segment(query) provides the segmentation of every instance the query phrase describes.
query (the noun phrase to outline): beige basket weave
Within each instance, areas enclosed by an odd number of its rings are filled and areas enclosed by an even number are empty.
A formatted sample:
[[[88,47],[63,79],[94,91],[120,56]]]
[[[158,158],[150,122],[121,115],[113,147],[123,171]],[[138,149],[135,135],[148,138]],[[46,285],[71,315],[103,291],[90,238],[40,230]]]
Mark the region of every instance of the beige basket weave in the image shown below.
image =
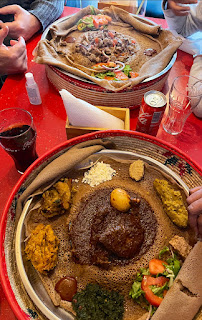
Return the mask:
[[[50,81],[55,87],[58,90],[66,89],[67,90],[76,97],[86,101],[94,105],[100,105],[111,107],[127,107],[131,109],[135,108],[140,106],[144,93],[153,90],[161,91],[169,74],[169,70],[164,73],[160,76],[150,81],[144,82],[136,86],[131,90],[126,90],[118,92],[108,92],[103,88],[99,87],[98,85],[79,80],[72,77],[68,76],[62,72],[57,68],[47,65],[46,66],[46,72],[47,76]]]

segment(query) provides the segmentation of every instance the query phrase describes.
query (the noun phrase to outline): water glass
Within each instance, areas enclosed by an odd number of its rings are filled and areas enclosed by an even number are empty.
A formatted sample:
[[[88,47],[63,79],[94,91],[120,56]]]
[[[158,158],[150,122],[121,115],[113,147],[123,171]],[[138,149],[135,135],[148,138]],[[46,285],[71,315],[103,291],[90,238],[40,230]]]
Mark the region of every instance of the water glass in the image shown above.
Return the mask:
[[[28,168],[30,164],[38,158],[36,151],[36,136],[37,136],[33,121],[32,115],[28,111],[18,108],[8,108],[0,111],[0,144],[3,148],[13,159],[15,163],[16,168],[19,173],[23,173]]]
[[[176,135],[182,132],[185,123],[189,115],[191,114],[195,107],[202,103],[202,81],[194,77],[186,75],[183,75],[176,78],[175,79],[171,87],[169,94],[169,102],[168,111],[164,120],[163,127],[166,132],[172,135]]]

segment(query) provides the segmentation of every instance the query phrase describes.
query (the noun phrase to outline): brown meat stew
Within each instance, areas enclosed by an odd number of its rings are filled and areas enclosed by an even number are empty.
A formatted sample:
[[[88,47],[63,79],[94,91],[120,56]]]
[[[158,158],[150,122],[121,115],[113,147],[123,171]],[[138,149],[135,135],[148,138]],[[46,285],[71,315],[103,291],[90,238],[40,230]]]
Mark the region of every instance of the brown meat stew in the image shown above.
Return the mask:
[[[106,188],[95,191],[89,198],[82,199],[76,219],[70,223],[70,240],[72,247],[73,257],[76,263],[91,265],[97,265],[106,268],[112,265],[125,265],[130,263],[137,259],[146,252],[153,243],[156,234],[157,222],[151,207],[143,198],[139,197],[141,201],[139,204],[134,204],[130,210],[126,213],[120,212],[111,206],[110,201],[110,195],[113,189],[111,188]],[[138,195],[127,190],[127,191],[132,198]]]

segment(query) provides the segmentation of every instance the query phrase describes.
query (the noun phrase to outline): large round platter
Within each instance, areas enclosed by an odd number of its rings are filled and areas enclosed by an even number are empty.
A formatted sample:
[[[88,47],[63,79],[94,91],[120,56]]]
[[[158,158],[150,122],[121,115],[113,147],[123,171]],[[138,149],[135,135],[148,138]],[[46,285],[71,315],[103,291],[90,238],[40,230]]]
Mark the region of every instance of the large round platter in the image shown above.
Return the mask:
[[[46,317],[51,320],[57,320],[74,319],[71,315],[60,308],[55,308],[53,304],[47,294],[39,278],[37,280],[37,275],[33,268],[28,274],[25,270],[26,268],[23,262],[22,249],[22,244],[24,243],[25,239],[24,222],[30,205],[33,199],[29,199],[25,205],[24,209],[20,218],[16,229],[15,248],[15,253],[18,271],[20,275],[22,281],[28,294],[32,300]],[[124,160],[128,159],[141,159],[150,164],[160,169],[171,177],[178,182],[178,183],[184,190],[187,195],[189,190],[189,189],[182,179],[169,168],[155,160],[149,157],[138,154],[133,152],[121,151],[105,150],[98,153],[100,155],[105,155],[108,157],[114,156]],[[89,158],[88,163],[92,162]]]
[[[23,213],[18,223],[15,223],[15,208],[17,199],[23,191],[43,168],[56,157],[61,154],[74,145],[84,141],[101,138],[108,138],[116,144],[118,150],[112,151],[104,151],[108,156],[115,155],[125,159],[129,157],[140,158],[149,163],[156,166],[175,179],[184,189],[187,194],[189,188],[202,184],[202,170],[188,157],[177,149],[156,138],[141,133],[126,131],[100,131],[69,140],[51,150],[30,166],[28,170],[24,173],[11,194],[4,211],[0,226],[0,274],[2,286],[9,302],[17,318],[21,320],[36,319],[48,319],[52,320],[73,319],[71,315],[60,309],[53,306],[34,271],[26,273],[21,253],[21,247],[24,239],[23,226],[24,219],[31,201],[27,202],[24,208]]]
[[[50,65],[46,65],[46,72],[47,76],[50,81],[56,88],[58,90],[66,89],[67,90],[78,98],[85,100],[90,103],[94,105],[99,105],[101,100],[103,105],[107,106],[122,107],[128,107],[131,109],[138,107],[141,103],[142,98],[145,92],[152,90],[156,90],[161,91],[167,79],[169,72],[176,60],[177,54],[176,52],[166,67],[162,71],[155,75],[146,79],[142,82],[131,89],[125,89],[116,93],[108,91],[104,88],[103,88],[89,80],[78,76],[56,67]],[[50,34],[49,29],[54,25],[58,25],[62,22],[67,20],[72,16],[68,16],[60,19],[53,23],[46,29],[42,35],[42,40],[46,39],[50,40]],[[152,25],[157,25],[152,21],[145,18],[138,18]]]

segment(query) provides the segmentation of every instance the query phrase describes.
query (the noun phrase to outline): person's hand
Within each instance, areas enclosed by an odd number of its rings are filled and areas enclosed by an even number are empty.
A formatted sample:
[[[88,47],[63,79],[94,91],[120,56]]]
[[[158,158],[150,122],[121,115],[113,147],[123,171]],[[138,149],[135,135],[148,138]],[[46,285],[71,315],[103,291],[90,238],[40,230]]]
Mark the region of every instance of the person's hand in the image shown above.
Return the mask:
[[[184,16],[188,15],[189,11],[190,11],[190,7],[187,5],[195,4],[199,1],[197,0],[168,0],[167,4],[168,4],[167,8],[172,10],[175,15],[178,16]],[[186,6],[182,6],[185,4],[187,4]]]
[[[190,190],[190,194],[187,199],[189,216],[189,222],[190,226],[194,229],[197,235],[201,240],[202,238],[202,186],[200,186]]]
[[[9,29],[7,26],[3,26],[3,27],[0,31],[0,74],[3,75],[8,74],[12,74],[24,72],[27,70],[27,58],[26,45],[24,40],[23,37],[19,37],[18,41],[14,40],[10,41],[11,46],[6,47],[3,43],[4,39],[8,35]]]
[[[29,40],[35,33],[41,29],[41,24],[39,20],[33,15],[21,7],[17,5],[11,5],[0,8],[0,15],[5,15],[10,14],[14,15],[14,21],[12,22],[0,23],[0,27],[5,26],[9,27],[9,34],[11,38],[18,39],[21,35],[25,40],[25,41]]]

